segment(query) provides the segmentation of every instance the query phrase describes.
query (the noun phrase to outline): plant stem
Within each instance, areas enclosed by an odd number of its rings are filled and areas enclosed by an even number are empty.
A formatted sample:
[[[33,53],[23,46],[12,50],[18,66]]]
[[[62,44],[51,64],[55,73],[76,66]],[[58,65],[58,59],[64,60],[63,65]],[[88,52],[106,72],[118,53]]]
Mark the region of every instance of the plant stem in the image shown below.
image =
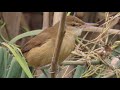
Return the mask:
[[[57,35],[57,37],[54,50],[53,56],[51,64],[51,78],[55,78],[55,74],[57,73],[55,73],[57,68],[58,60],[60,50],[63,39],[64,37],[65,31],[64,27],[65,29],[65,22],[66,16],[66,12],[63,12],[61,13],[62,15],[59,27]]]

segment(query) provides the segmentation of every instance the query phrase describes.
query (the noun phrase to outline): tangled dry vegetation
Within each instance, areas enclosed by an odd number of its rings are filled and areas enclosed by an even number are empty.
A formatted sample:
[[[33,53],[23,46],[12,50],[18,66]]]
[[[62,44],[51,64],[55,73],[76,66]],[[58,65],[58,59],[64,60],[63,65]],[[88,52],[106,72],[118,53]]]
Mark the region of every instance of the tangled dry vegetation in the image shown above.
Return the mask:
[[[96,21],[96,26],[85,26],[83,31],[84,31],[80,37],[76,38],[76,48],[72,51],[70,56],[64,61],[63,61],[58,69],[59,69],[56,76],[58,78],[120,78],[120,30],[119,29],[120,25],[120,13],[118,12],[116,12],[112,14],[109,12],[98,12],[99,16],[98,16],[100,20],[99,19],[97,23]],[[0,34],[2,39],[4,39],[3,41],[10,42],[10,44],[10,45],[5,44],[5,45],[14,50],[19,50],[14,52],[15,55],[11,55],[14,54],[9,51],[11,50],[6,50],[6,48],[3,49],[2,50],[0,45],[0,72],[4,72],[2,73],[0,73],[0,77],[9,78],[15,78],[13,77],[19,78],[19,77],[23,78],[32,77],[31,73],[26,63],[25,64],[25,60],[23,61],[24,63],[20,62],[19,65],[16,61],[14,56],[18,54],[19,55],[15,57],[18,57],[24,59],[19,49],[13,45],[11,45],[11,42],[14,43],[18,40],[21,39],[20,36],[11,40],[12,41],[6,41],[4,38],[0,32]],[[39,70],[38,69],[36,73],[32,73],[34,77],[41,78],[46,78],[45,73],[49,78],[50,76],[49,69],[47,68],[42,67],[43,70],[45,74],[44,74]],[[79,16],[78,13],[75,15],[81,18],[85,20],[85,21],[89,19],[94,20],[94,12],[93,15],[90,19],[86,14],[86,18],[83,17],[84,15],[82,11]],[[39,30],[34,32],[29,32],[25,35],[21,35],[23,38],[27,36],[32,36],[37,34],[41,31]],[[49,27],[49,23],[45,24],[44,22],[43,24],[44,28]],[[22,43],[22,40],[21,41],[16,44],[19,44],[21,45],[25,42],[24,39]],[[3,24],[0,29],[2,29],[5,25]],[[11,32],[12,31],[8,31],[12,33],[16,32],[14,30]],[[20,63],[24,66],[21,69]],[[24,71],[26,70],[26,72],[28,76],[27,77]],[[27,25],[23,23],[21,25],[25,26]],[[48,20],[50,22],[53,20]],[[18,28],[18,32],[19,30],[21,28]],[[41,22],[43,21],[38,20]],[[45,21],[47,21],[46,20],[42,20]],[[28,35],[27,35],[28,33],[30,34]],[[24,67],[25,69],[25,70],[23,69]]]
[[[110,33],[111,28],[113,28],[119,21],[120,12],[115,15],[110,17],[108,12],[107,14],[106,12],[105,19],[105,23],[102,23],[104,24],[98,26],[98,29],[95,30],[97,31],[101,26],[103,28],[101,32],[97,34],[98,35],[94,38],[90,39],[89,33],[90,33],[91,36],[93,36],[97,33],[93,32],[91,32],[91,33],[86,30],[87,31],[83,36],[76,39],[76,47],[75,49],[69,57],[62,63],[61,70],[57,75],[57,77],[62,77],[62,78],[66,77],[81,78],[110,78],[114,77],[115,78],[119,78],[120,76],[120,42],[120,38],[116,38],[120,36],[119,31],[118,29],[118,32],[112,33],[115,31],[111,32]],[[86,25],[87,29],[89,26],[87,27]],[[89,38],[87,38],[88,36]]]

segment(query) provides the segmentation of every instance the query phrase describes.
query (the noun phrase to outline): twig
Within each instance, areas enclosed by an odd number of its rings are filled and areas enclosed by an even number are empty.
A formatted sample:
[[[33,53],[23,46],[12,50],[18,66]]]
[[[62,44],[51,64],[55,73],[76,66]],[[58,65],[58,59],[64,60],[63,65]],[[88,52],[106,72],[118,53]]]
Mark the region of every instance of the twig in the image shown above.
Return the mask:
[[[55,73],[57,65],[58,61],[59,54],[62,42],[64,37],[65,31],[64,27],[65,29],[65,24],[66,14],[68,13],[64,12],[60,14],[62,14],[62,15],[59,27],[56,41],[55,46],[54,52],[51,65],[51,78],[55,78],[56,71]]]
[[[88,26],[85,28],[84,27],[84,31],[95,32],[102,32],[103,28],[101,27]],[[116,34],[117,32],[119,36],[120,35],[119,31],[120,33],[120,30],[114,29],[109,29],[109,31],[107,31],[111,34]]]
[[[60,64],[64,65],[83,65],[87,62],[85,61],[65,61]],[[98,60],[93,60],[89,62],[94,65],[100,64],[100,61]]]
[[[109,78],[114,76],[116,74],[113,72],[112,72],[107,75],[100,78]]]

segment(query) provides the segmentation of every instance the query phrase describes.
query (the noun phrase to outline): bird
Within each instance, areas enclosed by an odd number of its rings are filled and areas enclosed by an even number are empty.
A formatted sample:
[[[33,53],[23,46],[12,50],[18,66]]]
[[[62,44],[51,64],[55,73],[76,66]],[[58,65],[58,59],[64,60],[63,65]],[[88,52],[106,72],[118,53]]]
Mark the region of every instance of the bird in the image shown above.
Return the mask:
[[[24,44],[21,50],[26,59],[28,63],[28,65],[29,65],[35,68],[44,66],[51,63],[53,55],[56,39],[59,26],[60,22],[60,21],[55,24],[55,25],[44,30],[40,33],[34,37]],[[86,24],[85,23],[85,22],[78,18],[79,17],[73,16],[66,16],[65,25],[65,31],[66,31],[64,36],[60,51],[58,59],[59,59],[58,63],[60,64],[62,62],[69,56],[74,49],[75,47],[75,41],[76,37],[77,37],[82,34],[83,29],[81,29],[81,26]]]

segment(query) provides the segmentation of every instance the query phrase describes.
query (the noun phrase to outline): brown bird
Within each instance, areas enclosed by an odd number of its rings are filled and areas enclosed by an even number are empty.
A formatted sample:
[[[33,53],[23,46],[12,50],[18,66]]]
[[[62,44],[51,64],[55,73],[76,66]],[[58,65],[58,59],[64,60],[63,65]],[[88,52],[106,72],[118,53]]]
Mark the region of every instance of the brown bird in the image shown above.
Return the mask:
[[[36,68],[39,67],[46,65],[51,63],[52,58],[55,45],[56,38],[59,25],[60,22],[58,22],[58,23],[51,27],[44,30],[39,34],[30,40],[23,46],[22,51],[24,53],[24,57],[25,56],[28,63],[30,65]],[[74,16],[68,16],[66,17],[65,28],[66,32],[63,40],[59,56],[59,63],[60,63],[67,58],[70,53],[74,50],[75,46],[75,38],[80,35],[82,31],[81,26],[85,24],[85,22],[84,22],[78,18]]]

